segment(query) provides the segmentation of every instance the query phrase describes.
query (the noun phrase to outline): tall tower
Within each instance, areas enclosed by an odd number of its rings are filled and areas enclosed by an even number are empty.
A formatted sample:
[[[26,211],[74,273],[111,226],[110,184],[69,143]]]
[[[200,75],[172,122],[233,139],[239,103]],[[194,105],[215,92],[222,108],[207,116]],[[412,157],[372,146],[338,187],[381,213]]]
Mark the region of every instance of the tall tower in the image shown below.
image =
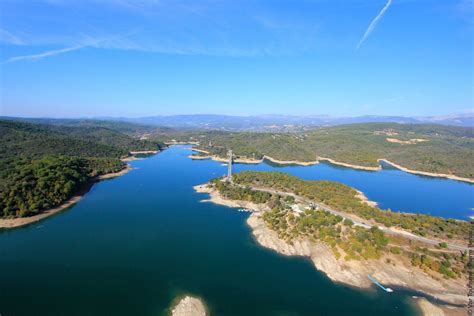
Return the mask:
[[[232,169],[233,155],[232,150],[229,150],[228,153],[228,167],[227,180],[228,182],[232,182]]]

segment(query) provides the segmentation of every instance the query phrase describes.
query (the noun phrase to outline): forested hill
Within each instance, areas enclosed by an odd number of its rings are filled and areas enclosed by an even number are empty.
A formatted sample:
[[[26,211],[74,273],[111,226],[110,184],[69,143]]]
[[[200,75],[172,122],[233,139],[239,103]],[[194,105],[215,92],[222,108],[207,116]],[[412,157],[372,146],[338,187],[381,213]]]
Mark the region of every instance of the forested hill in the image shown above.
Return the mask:
[[[232,149],[236,155],[259,159],[265,155],[280,160],[314,161],[318,156],[333,159],[339,162],[369,167],[377,167],[379,164],[377,160],[383,158],[409,169],[427,172],[442,173],[467,178],[474,178],[474,133],[472,128],[436,125],[405,124],[387,123],[369,123],[327,127],[304,133],[254,133],[204,132],[185,133],[177,139],[182,140],[200,141],[199,148],[224,157],[228,149]]]
[[[80,128],[95,127],[103,128],[119,132],[127,135],[136,137],[160,131],[166,132],[170,130],[170,128],[156,127],[158,126],[143,125],[132,123],[118,121],[91,119],[64,119],[42,118],[31,118],[9,117],[0,117],[0,120],[6,120],[14,122],[21,122],[37,124],[46,127],[76,127]]]
[[[139,136],[133,137],[120,131],[121,124],[117,122],[117,129],[113,129],[111,124],[107,127],[91,123],[80,126],[37,124],[6,120],[0,120],[0,215],[12,217],[33,215],[46,209],[59,205],[77,192],[90,180],[97,175],[119,171],[125,167],[120,158],[128,156],[130,151],[161,149],[162,144],[155,141],[141,140]],[[128,124],[126,128],[130,130],[132,124]],[[137,127],[133,133],[139,131],[141,127]]]

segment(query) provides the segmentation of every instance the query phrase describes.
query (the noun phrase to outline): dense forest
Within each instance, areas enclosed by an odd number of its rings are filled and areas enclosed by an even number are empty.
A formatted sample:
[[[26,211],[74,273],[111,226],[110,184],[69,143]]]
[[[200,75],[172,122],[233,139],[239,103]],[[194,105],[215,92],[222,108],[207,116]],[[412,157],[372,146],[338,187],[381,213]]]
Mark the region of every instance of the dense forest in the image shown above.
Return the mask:
[[[30,216],[61,204],[80,190],[96,176],[119,171],[126,166],[120,159],[129,156],[129,151],[156,150],[163,146],[161,142],[140,139],[139,134],[148,128],[126,123],[117,123],[94,121],[90,121],[62,124],[37,124],[7,120],[0,120],[0,213],[2,217],[13,217]]]
[[[352,221],[313,207],[307,208],[299,213],[292,212],[291,206],[294,202],[294,197],[256,190],[251,188],[272,188],[280,191],[291,192],[342,211],[348,212],[386,226],[399,226],[422,235],[434,236],[442,240],[448,240],[452,238],[461,239],[468,233],[468,223],[463,221],[447,220],[431,216],[406,214],[384,211],[367,205],[356,198],[356,191],[348,186],[336,182],[303,180],[285,173],[245,171],[234,174],[234,183],[224,182],[216,178],[210,182],[225,199],[249,201],[266,205],[271,209],[263,213],[262,217],[269,228],[277,232],[280,238],[291,244],[299,237],[306,237],[313,241],[323,242],[331,248],[336,258],[347,260],[361,260],[380,259],[384,256],[389,264],[392,256],[401,256],[407,261],[431,274],[439,274],[446,278],[457,278],[467,273],[469,264],[467,252],[460,253],[443,251],[447,244],[442,243],[435,249],[428,249],[423,245],[400,237],[388,236],[376,226],[367,229],[354,225]]]
[[[428,172],[449,174],[467,178],[474,178],[474,133],[473,128],[436,125],[425,125],[386,123],[364,123],[321,128],[303,133],[252,133],[248,132],[236,133],[215,131],[182,133],[175,136],[180,140],[200,141],[198,148],[219,156],[225,156],[228,149],[232,149],[235,154],[242,157],[260,159],[265,155],[279,160],[315,161],[319,157],[329,158],[344,163],[368,167],[375,167],[379,166],[378,160],[383,158],[409,169]]]

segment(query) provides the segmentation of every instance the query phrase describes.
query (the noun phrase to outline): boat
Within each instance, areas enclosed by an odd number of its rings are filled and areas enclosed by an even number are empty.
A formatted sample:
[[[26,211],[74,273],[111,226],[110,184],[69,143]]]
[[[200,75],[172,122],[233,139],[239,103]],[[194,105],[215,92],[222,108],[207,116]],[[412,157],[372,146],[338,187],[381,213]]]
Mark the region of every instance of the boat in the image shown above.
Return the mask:
[[[390,288],[387,288],[380,284],[379,282],[369,275],[368,274],[368,278],[375,284],[388,293],[392,293],[394,291]]]
[[[240,212],[252,212],[252,210],[243,208],[241,208],[236,211]]]

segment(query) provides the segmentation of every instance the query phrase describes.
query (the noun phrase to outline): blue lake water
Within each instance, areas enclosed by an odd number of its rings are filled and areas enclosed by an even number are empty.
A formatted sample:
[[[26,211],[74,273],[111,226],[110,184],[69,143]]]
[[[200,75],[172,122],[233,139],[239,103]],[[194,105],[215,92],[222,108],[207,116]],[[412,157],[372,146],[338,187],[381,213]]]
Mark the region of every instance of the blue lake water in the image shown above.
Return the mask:
[[[304,258],[282,256],[255,243],[245,222],[248,215],[225,207],[201,202],[207,195],[195,193],[191,187],[225,173],[225,166],[213,161],[193,161],[186,157],[191,153],[187,146],[175,146],[157,155],[131,163],[135,170],[121,177],[97,183],[81,201],[70,209],[41,222],[17,229],[0,231],[0,312],[2,316],[15,315],[165,315],[168,307],[176,296],[188,293],[201,297],[208,305],[213,315],[414,315],[416,311],[412,305],[411,292],[398,290],[391,294],[375,289],[363,291],[332,282]],[[324,164],[308,167],[289,166],[282,168],[266,164],[254,165],[236,165],[235,170],[280,170],[308,179],[327,179],[340,181],[365,192],[369,198],[395,210],[428,212],[449,217],[466,218],[472,205],[472,186],[461,182],[415,176],[391,169],[378,172],[357,171]]]
[[[269,163],[254,165],[237,164],[233,169],[237,172],[243,170],[276,171],[286,172],[304,179],[313,180],[331,180],[340,182],[360,190],[371,200],[377,202],[380,208],[396,211],[416,213],[423,213],[441,217],[468,220],[470,216],[474,215],[474,185],[469,183],[439,178],[416,175],[404,172],[384,164],[382,171],[365,171],[336,166],[329,163],[322,163],[311,166],[283,166]],[[224,168],[220,173],[225,173]]]

